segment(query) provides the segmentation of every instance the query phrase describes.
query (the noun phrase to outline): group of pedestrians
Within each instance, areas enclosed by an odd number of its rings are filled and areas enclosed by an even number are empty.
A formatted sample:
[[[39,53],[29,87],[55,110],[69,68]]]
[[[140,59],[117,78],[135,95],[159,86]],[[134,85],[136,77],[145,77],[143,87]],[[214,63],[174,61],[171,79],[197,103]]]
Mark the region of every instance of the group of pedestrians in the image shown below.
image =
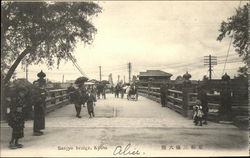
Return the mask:
[[[79,87],[77,88],[73,87],[73,83],[68,89],[69,96],[70,98],[70,102],[74,104],[75,105],[76,115],[77,118],[81,118],[81,115],[80,115],[82,107],[85,107],[85,103],[87,104],[87,108],[89,116],[89,118],[95,117],[94,108],[95,102],[97,101],[96,98],[96,91],[93,89],[84,87],[83,85],[79,85]]]
[[[119,94],[122,100],[123,99],[125,94],[127,94],[127,98],[128,100],[132,98],[136,100],[138,99],[137,87],[136,86],[134,83],[130,84],[123,84],[119,83],[112,89],[114,89],[115,97],[115,98],[119,98]]]
[[[95,90],[97,94],[96,94],[98,99],[100,99],[102,95],[103,100],[104,99],[106,99],[106,95],[107,85],[105,84],[100,83],[96,85],[96,89],[94,86],[93,90],[94,88]]]
[[[33,120],[33,136],[40,136],[44,134],[41,130],[45,129],[45,113],[46,107],[45,101],[46,95],[46,91],[44,87],[40,85],[38,81],[34,81],[33,85],[34,85],[32,91],[27,89],[27,87],[23,86],[19,86],[15,88],[14,93],[6,99],[9,101],[9,112],[7,116],[8,125],[12,128],[12,132],[11,139],[9,143],[9,148],[12,149],[22,148],[24,146],[23,145],[19,143],[19,139],[23,138],[24,137],[25,117],[25,109],[29,109],[26,107],[28,107],[32,106],[34,110]]]
[[[120,83],[116,83],[118,84],[114,87],[115,98],[119,98],[119,94],[122,99],[124,96],[125,90],[122,88],[125,86]]]

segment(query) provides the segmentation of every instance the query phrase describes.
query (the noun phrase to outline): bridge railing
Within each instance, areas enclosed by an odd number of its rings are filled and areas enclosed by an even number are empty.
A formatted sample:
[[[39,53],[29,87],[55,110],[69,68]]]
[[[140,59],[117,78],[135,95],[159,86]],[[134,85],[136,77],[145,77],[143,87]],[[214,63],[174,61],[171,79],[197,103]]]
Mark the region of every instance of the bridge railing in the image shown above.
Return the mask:
[[[220,101],[219,97],[221,96],[218,94],[213,94],[207,93],[208,103],[208,109],[209,107],[208,115],[211,119],[212,118],[218,117],[219,113]],[[199,94],[195,93],[190,93],[188,94],[189,96],[189,115],[193,114],[192,113],[192,107],[194,106],[197,99],[197,95]],[[216,121],[218,121],[217,119]]]
[[[185,113],[184,112],[183,105],[183,92],[178,90],[170,89],[168,89],[167,92],[166,97],[165,95],[166,99],[166,106],[181,114]]]
[[[166,99],[166,106],[171,109],[187,117],[192,118],[193,112],[193,106],[195,105],[197,98],[197,94],[194,89],[194,86],[183,86],[182,88],[177,90],[175,89],[169,89],[166,91],[167,93],[165,97]],[[153,87],[139,86],[138,89],[139,94],[157,102],[161,102],[161,98],[160,89],[159,87]],[[214,118],[214,117],[218,116],[219,109],[220,105],[220,95],[218,94],[211,94],[207,93],[208,101],[209,113],[208,115]],[[235,106],[233,106],[233,109],[235,109]]]
[[[173,89],[168,89],[165,97],[166,99],[166,106],[171,109],[183,115],[183,116],[187,116],[191,117],[192,113],[192,105],[193,107],[192,101],[190,104],[190,95],[188,95],[189,93],[186,88],[182,88],[182,90],[176,89],[172,86]],[[152,87],[148,86],[138,86],[138,91],[139,95],[141,95],[155,101],[160,102],[161,102],[161,98],[160,87],[155,87],[157,86]]]
[[[56,89],[52,90],[48,90],[47,93],[45,103],[46,101],[46,113],[48,113],[57,109],[63,106],[68,104],[69,100],[69,96],[67,92],[67,89]],[[5,110],[0,113],[5,116],[1,116],[1,120],[6,120],[9,112],[10,112],[10,106],[11,102],[10,97],[6,97],[6,106]],[[26,107],[24,111],[24,115],[26,119],[33,119],[34,113],[32,107],[33,105]]]
[[[160,102],[160,91],[159,93],[160,88],[158,87],[150,87],[150,88],[143,86],[139,86],[138,88],[138,92],[139,94],[144,96],[148,98],[157,102]]]
[[[67,103],[68,103],[69,100],[69,96],[66,89],[57,89],[53,90],[50,90],[46,93],[48,93],[46,99],[46,113],[48,113],[52,111],[61,107]]]
[[[226,83],[230,87],[231,95],[231,99],[230,103],[232,104],[232,116],[233,122],[238,126],[243,126],[248,125],[248,119],[250,107],[248,106],[248,102],[247,98],[248,96],[247,83],[248,83],[246,79],[233,79],[227,82],[221,80],[201,81],[197,81],[191,80],[189,83],[181,81],[175,81],[173,80],[161,82],[159,81],[146,81],[138,82],[138,90],[139,94],[144,96],[152,100],[159,102],[161,101],[160,88],[161,84],[167,84],[168,90],[166,96],[166,106],[179,113],[183,115],[191,118],[193,111],[193,106],[197,99],[197,88],[199,84],[206,86],[208,102],[209,111],[208,114],[208,119],[214,121],[218,122],[221,118],[219,111],[221,104],[221,96],[220,92],[224,89]]]

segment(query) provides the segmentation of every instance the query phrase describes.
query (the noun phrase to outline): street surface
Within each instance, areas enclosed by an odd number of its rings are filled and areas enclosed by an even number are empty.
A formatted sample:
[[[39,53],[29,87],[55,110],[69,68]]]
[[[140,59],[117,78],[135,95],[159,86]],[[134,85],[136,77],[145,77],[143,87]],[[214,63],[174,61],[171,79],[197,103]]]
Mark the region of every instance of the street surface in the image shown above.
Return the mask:
[[[128,99],[115,98],[114,95],[108,94],[106,100],[102,99],[98,100],[95,107],[95,111],[96,117],[89,119],[86,107],[82,108],[81,119],[75,117],[75,109],[73,104],[67,105],[50,113],[46,117],[46,128],[44,131],[45,135],[41,136],[32,136],[33,121],[26,121],[25,126],[25,137],[20,140],[25,148],[12,150],[8,149],[8,145],[11,135],[11,130],[6,123],[1,123],[1,156],[38,156],[42,157],[57,156],[122,156],[182,156],[198,155],[202,156],[229,155],[249,155],[248,148],[248,132],[239,129],[232,125],[208,122],[208,125],[200,126],[194,126],[192,120],[186,118],[166,107],[162,108],[160,104],[140,96],[138,101],[126,100]]]

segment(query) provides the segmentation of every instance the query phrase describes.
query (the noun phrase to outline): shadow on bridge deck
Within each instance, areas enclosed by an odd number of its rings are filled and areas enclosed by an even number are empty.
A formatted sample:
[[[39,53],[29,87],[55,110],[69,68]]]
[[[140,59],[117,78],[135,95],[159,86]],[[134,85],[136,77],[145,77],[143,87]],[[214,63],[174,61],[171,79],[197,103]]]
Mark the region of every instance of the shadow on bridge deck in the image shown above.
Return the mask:
[[[107,100],[101,99],[97,101],[95,108],[96,117],[89,120],[86,107],[82,109],[81,115],[81,119],[75,117],[75,109],[73,104],[67,105],[50,113],[46,117],[46,124],[45,135],[38,137],[32,136],[32,132],[33,122],[28,120],[25,124],[25,137],[20,141],[25,145],[23,149],[13,151],[7,148],[11,132],[6,123],[1,123],[1,156],[18,156],[25,153],[25,156],[99,156],[111,156],[115,146],[120,145],[125,145],[130,143],[140,149],[144,154],[140,156],[149,156],[157,151],[162,154],[157,156],[163,156],[170,151],[162,149],[162,146],[179,145],[186,145],[190,148],[191,145],[202,146],[202,150],[195,150],[195,153],[200,153],[209,152],[212,156],[216,150],[216,156],[223,152],[228,154],[233,151],[243,155],[248,154],[248,132],[240,130],[232,125],[219,124],[211,122],[203,126],[194,126],[192,120],[186,118],[172,110],[165,107],[163,108],[160,104],[140,96],[138,101],[116,98],[112,95],[107,95]],[[88,151],[84,150],[77,151],[74,146],[80,146],[91,147],[105,143],[108,149],[99,151],[92,150]],[[74,147],[73,151],[58,150],[58,146],[63,146]]]

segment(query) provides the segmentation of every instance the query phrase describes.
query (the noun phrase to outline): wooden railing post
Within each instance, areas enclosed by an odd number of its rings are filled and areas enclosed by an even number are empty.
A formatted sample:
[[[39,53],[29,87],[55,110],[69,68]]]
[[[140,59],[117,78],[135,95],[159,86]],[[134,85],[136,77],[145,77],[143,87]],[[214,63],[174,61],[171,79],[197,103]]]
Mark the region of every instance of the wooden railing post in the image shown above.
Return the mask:
[[[151,84],[149,80],[148,82],[148,90],[147,94],[149,97],[150,93],[150,85],[151,87],[150,83]]]

